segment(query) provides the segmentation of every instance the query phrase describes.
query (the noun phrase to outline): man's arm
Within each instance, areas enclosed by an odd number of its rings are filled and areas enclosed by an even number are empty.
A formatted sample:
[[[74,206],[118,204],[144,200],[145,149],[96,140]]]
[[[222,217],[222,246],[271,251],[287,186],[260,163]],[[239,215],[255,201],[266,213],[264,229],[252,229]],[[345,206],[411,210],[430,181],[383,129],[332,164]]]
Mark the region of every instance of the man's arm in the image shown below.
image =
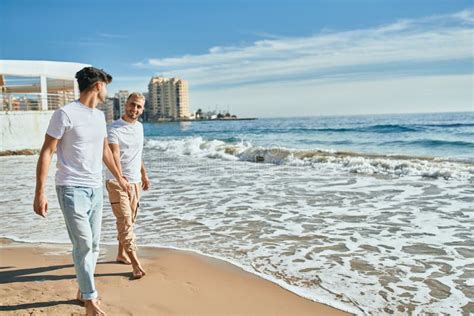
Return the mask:
[[[115,144],[109,143],[109,146],[111,151],[116,165],[118,169],[120,175],[123,175],[120,158],[120,148],[119,144]]]
[[[114,157],[110,148],[109,147],[107,138],[104,138],[103,151],[103,161],[114,177],[115,177],[119,184],[122,189],[127,192],[130,192],[130,185],[127,180],[123,177],[121,172],[120,161],[119,162],[119,166],[117,166]]]
[[[143,160],[142,159],[141,166],[141,176],[142,188],[145,192],[146,191],[150,188],[151,184],[151,183],[147,175],[144,164]]]
[[[49,168],[52,158],[57,146],[59,140],[52,137],[47,134],[46,133],[45,138],[40,154],[37,165],[36,172],[36,185],[34,201],[33,208],[35,213],[43,217],[45,217],[48,211],[48,203],[47,198],[45,194],[45,186]]]

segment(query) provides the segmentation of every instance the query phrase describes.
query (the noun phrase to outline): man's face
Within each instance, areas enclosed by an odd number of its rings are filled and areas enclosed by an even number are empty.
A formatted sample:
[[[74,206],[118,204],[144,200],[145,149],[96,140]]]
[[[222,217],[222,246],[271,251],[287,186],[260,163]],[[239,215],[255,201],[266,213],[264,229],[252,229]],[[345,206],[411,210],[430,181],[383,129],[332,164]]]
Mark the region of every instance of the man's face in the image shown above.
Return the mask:
[[[138,119],[141,114],[143,113],[145,100],[137,97],[136,96],[132,96],[127,102],[125,108],[125,113],[129,118],[134,120]]]
[[[102,103],[106,101],[107,95],[107,84],[104,82],[98,82],[97,85],[98,85],[97,88],[99,89],[98,94],[98,98]]]

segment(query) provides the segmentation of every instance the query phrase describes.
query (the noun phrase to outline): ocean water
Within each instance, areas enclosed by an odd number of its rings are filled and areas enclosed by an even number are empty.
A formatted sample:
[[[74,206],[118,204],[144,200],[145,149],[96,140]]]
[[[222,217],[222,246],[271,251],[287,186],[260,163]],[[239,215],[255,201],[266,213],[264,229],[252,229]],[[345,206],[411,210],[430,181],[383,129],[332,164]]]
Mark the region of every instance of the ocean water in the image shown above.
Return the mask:
[[[246,121],[145,124],[146,137],[144,159],[153,184],[152,190],[144,193],[136,229],[139,244],[186,249],[226,260],[276,283],[302,296],[359,314],[378,315],[383,314],[406,315],[427,313],[468,316],[474,309],[474,112],[458,113],[268,119]],[[0,236],[26,241],[68,242],[67,235],[54,191],[53,166],[48,179],[49,216],[45,220],[35,216],[31,209],[34,187],[34,173],[37,156],[0,157],[0,200],[3,215],[0,226]],[[106,243],[115,243],[114,216],[105,202],[102,240]]]

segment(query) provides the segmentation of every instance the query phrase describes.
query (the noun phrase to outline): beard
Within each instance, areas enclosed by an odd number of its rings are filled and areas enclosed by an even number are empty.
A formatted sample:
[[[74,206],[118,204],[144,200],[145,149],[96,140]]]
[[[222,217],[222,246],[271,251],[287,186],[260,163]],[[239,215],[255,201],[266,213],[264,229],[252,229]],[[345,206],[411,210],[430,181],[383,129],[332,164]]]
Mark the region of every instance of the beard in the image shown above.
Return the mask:
[[[132,118],[133,119],[139,118],[138,117],[139,115],[132,112],[127,112],[128,117]]]
[[[107,92],[105,91],[100,91],[98,95],[98,100],[99,98],[100,102],[104,103],[106,100],[107,96]]]

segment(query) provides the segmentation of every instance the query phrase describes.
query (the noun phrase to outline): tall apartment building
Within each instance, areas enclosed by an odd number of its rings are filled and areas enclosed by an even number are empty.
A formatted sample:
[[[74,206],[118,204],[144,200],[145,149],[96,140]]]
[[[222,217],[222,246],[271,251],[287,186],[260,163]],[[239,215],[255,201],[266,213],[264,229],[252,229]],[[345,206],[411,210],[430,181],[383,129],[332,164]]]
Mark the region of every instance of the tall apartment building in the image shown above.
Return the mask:
[[[127,99],[129,95],[130,94],[128,90],[121,90],[115,94],[115,98],[117,98],[119,106],[118,107],[118,117],[121,117],[124,113],[124,109]]]
[[[142,120],[145,122],[149,121],[150,111],[149,93],[147,92],[143,92],[143,94],[145,98],[145,109],[142,115]]]
[[[104,114],[107,124],[111,123],[115,118],[114,115],[114,104],[115,98],[107,98],[105,102],[103,103],[98,104],[97,108],[102,111],[104,112]]]
[[[149,115],[150,119],[158,119],[169,118],[173,119],[182,118],[190,118],[189,109],[188,84],[186,80],[182,80],[178,78],[166,78],[157,76],[159,77],[152,77],[149,83],[148,90],[148,97]]]

